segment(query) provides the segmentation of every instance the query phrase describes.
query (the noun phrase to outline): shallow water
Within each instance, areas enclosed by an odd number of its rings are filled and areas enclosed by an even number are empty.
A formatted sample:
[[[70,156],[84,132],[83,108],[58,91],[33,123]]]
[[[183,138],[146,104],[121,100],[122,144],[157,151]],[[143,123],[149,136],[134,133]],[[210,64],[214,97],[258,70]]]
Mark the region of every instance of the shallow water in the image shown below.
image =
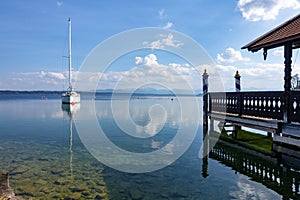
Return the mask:
[[[282,191],[283,186],[263,177],[257,178],[254,172],[247,172],[246,166],[234,164],[233,159],[238,160],[238,157],[245,157],[249,158],[262,166],[266,165],[279,170],[287,168],[283,165],[279,166],[277,162],[272,159],[262,157],[253,153],[238,149],[222,144],[218,144],[208,158],[199,157],[199,151],[202,144],[201,116],[194,107],[189,107],[190,103],[189,97],[185,97],[180,103],[167,97],[145,97],[141,99],[131,99],[129,103],[129,112],[127,113],[123,106],[125,100],[120,99],[114,100],[115,109],[111,110],[111,101],[106,99],[95,100],[95,106],[83,101],[77,111],[71,114],[62,109],[60,99],[43,100],[39,99],[8,99],[0,101],[0,171],[9,172],[10,176],[10,184],[17,196],[21,196],[25,199],[163,199],[281,199],[285,197],[299,198],[299,189],[286,187]],[[177,152],[168,145],[174,138],[180,128],[184,129],[187,138],[192,137],[192,143],[180,158],[164,168],[146,173],[128,173],[116,170],[101,163],[90,153],[85,134],[90,134],[88,138],[97,137],[90,129],[83,133],[78,133],[76,127],[83,120],[90,120],[89,116],[96,117],[108,139],[122,149],[137,153],[145,153],[154,151],[167,146],[164,150],[167,155],[171,155]],[[123,167],[126,160],[112,152],[109,156],[109,151],[104,154],[115,161],[113,167]],[[139,125],[128,129],[135,137],[126,134],[120,126],[132,123]],[[287,169],[286,176],[294,178],[300,175],[296,172]],[[136,163],[130,161],[127,167],[136,167]],[[226,160],[225,152],[231,152],[227,156],[233,158]],[[192,132],[196,126],[196,134],[194,139]],[[197,103],[201,101],[199,96]],[[220,156],[217,152],[223,152]],[[283,175],[280,180],[284,180]]]

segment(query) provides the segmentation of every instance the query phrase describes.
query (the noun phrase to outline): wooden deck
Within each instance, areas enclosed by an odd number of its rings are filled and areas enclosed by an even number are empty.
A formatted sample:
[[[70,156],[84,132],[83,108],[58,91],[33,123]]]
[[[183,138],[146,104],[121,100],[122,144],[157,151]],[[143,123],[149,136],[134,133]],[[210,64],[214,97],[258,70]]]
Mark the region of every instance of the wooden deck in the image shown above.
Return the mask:
[[[286,93],[278,91],[272,92],[226,92],[208,93],[208,106],[206,115],[211,121],[211,125],[214,121],[218,121],[222,123],[231,123],[237,131],[241,127],[247,127],[267,132],[273,136],[273,143],[284,144],[300,147],[300,91],[293,91],[289,93],[289,98],[286,98]]]

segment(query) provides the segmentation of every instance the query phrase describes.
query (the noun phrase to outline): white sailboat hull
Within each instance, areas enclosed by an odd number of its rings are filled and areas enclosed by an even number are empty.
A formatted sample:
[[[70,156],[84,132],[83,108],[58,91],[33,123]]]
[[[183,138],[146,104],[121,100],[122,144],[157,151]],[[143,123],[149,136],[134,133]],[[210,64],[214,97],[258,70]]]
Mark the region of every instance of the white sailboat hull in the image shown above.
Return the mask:
[[[72,91],[73,92],[67,92],[63,93],[61,97],[62,97],[62,103],[65,104],[70,104],[74,105],[75,104],[80,103],[80,94],[76,92]]]

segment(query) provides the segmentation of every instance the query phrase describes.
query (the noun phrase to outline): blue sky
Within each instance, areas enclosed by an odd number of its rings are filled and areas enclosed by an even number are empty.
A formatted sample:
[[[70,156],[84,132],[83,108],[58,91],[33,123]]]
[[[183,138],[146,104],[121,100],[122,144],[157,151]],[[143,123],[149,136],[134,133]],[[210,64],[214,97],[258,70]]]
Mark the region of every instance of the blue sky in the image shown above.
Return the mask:
[[[80,67],[86,57],[98,44],[118,33],[132,29],[147,27],[159,27],[178,31],[188,36],[200,44],[215,63],[221,77],[226,90],[232,90],[234,84],[233,75],[238,68],[242,76],[242,89],[248,90],[253,89],[258,90],[262,89],[283,90],[283,62],[282,49],[280,48],[269,51],[267,62],[262,60],[262,52],[251,53],[246,50],[241,50],[242,46],[298,14],[300,10],[300,2],[296,0],[228,0],[224,1],[196,0],[179,1],[179,0],[130,1],[116,0],[107,1],[97,0],[84,1],[80,0],[42,1],[32,0],[22,1],[11,0],[2,2],[0,8],[0,90],[61,90],[66,88],[67,72],[67,60],[61,56],[67,55],[67,20],[70,16],[72,20],[73,46],[73,62],[74,74],[79,73]],[[116,81],[120,77],[128,76],[125,80],[130,81],[129,72],[141,65],[145,65],[140,70],[152,70],[151,63],[161,67],[155,69],[160,70],[175,66],[179,73],[186,72],[188,67],[185,60],[154,51],[144,51],[129,54],[126,58],[122,57],[113,64],[105,73],[105,80],[100,88],[108,89],[114,86],[110,82]],[[294,50],[293,61],[296,61],[293,70],[293,74],[300,73],[300,60],[295,58],[298,50]],[[157,76],[158,80],[164,79],[162,73],[152,73],[145,72],[144,76]],[[201,80],[194,79],[195,85],[201,87]],[[172,76],[165,71],[166,78]],[[144,62],[138,62],[136,58],[140,58]],[[148,63],[150,57],[154,62]],[[174,82],[173,88],[177,87]]]

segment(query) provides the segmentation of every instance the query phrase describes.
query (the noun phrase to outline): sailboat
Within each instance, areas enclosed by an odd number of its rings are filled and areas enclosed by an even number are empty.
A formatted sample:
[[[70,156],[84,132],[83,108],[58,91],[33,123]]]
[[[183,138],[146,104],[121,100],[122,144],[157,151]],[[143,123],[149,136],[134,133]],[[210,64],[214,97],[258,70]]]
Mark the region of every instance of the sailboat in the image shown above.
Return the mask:
[[[65,104],[69,104],[73,105],[77,103],[80,103],[80,94],[74,91],[72,85],[72,72],[71,74],[72,66],[72,62],[71,45],[71,21],[69,17],[68,23],[69,41],[69,53],[68,57],[69,61],[69,86],[67,91],[63,93],[61,97],[62,99],[62,103]]]

